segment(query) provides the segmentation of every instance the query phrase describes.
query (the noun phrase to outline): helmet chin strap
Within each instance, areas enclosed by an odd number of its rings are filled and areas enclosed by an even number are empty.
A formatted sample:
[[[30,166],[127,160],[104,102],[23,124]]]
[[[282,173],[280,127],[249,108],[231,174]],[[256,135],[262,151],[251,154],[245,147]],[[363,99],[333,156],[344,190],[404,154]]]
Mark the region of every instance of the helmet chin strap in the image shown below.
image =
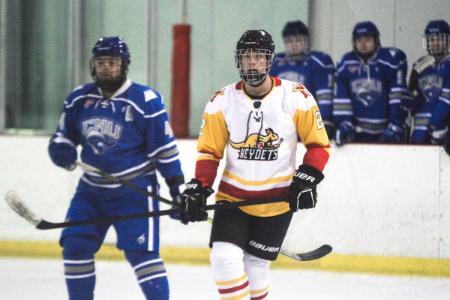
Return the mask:
[[[244,80],[246,83],[253,87],[257,87],[261,86],[264,82],[266,77],[267,77],[267,72],[264,77],[259,81],[256,83],[251,83],[247,81],[246,82],[244,78]]]
[[[263,74],[262,74],[255,70],[248,70],[251,72],[245,72],[241,70],[240,72],[240,76],[244,81],[244,82],[253,87],[257,87],[263,84],[265,79],[266,78],[268,74],[267,72]]]

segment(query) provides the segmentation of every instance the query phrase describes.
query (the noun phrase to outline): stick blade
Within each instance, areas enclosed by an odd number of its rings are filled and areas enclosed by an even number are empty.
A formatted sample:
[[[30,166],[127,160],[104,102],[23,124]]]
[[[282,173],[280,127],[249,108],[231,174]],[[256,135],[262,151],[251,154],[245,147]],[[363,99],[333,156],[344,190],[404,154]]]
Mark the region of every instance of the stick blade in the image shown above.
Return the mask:
[[[32,213],[30,209],[26,206],[17,192],[13,190],[11,190],[7,192],[5,196],[5,200],[8,204],[17,214],[25,219],[29,222],[34,226],[37,226],[40,222],[41,220]]]
[[[281,250],[281,253],[284,255],[297,260],[300,261],[307,261],[319,259],[327,255],[332,252],[332,248],[329,244],[325,244],[320,247],[314,250],[308,252],[302,253],[292,253],[288,251],[284,250]]]

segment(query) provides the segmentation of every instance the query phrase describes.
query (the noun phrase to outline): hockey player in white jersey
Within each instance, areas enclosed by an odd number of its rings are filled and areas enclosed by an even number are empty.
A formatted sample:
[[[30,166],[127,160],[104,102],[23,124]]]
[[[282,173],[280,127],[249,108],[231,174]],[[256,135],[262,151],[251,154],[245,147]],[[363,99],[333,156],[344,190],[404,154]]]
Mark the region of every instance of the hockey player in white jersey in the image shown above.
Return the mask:
[[[131,182],[142,189],[158,194],[159,187],[156,177],[156,170],[165,178],[174,199],[179,193],[179,187],[184,181],[178,157],[178,152],[161,96],[158,92],[146,86],[133,82],[126,77],[130,60],[130,55],[127,44],[119,37],[103,37],[97,41],[92,51],[91,72],[94,81],[78,87],[71,92],[64,103],[64,109],[57,129],[50,141],[48,149],[51,160],[58,166],[69,170],[73,170],[78,155],[76,147],[81,146],[81,159],[84,163]],[[87,225],[67,228],[61,233],[60,243],[63,248],[64,270],[70,300],[80,299],[85,300],[94,298],[95,276],[94,256],[103,242],[108,229],[112,224],[117,234],[117,247],[122,250],[133,269],[146,299],[167,300],[169,296],[167,276],[164,265],[159,255],[159,218],[147,218],[104,225]],[[111,216],[155,211],[159,209],[158,201],[130,190],[118,183],[111,183],[95,173],[85,172],[81,177],[67,213],[67,219],[80,220],[101,216]]]
[[[270,262],[276,259],[290,223],[293,213],[300,209],[315,207],[317,200],[316,185],[325,177],[322,173],[329,156],[329,141],[317,103],[307,89],[299,83],[268,76],[273,60],[275,47],[270,34],[263,30],[248,30],[241,37],[236,45],[235,62],[242,80],[229,85],[214,94],[206,106],[197,147],[199,155],[196,162],[195,177],[189,182],[179,199],[183,211],[180,216],[183,223],[207,220],[206,200],[213,192],[211,188],[216,177],[219,163],[226,151],[226,164],[216,196],[216,201],[236,202],[258,199],[281,199],[279,202],[215,211],[210,242],[212,249],[210,258],[213,274],[221,299],[265,299],[269,293],[270,277]],[[307,151],[300,166],[295,167],[297,142],[299,138],[306,147]]]

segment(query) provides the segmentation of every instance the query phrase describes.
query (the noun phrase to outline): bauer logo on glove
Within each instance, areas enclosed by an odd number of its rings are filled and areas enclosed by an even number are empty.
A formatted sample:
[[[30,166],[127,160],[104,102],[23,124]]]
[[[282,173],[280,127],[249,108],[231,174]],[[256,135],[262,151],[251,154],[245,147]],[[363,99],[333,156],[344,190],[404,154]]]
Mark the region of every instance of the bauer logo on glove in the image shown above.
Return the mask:
[[[304,209],[315,208],[317,201],[317,196],[316,185],[322,181],[324,177],[322,172],[311,166],[303,164],[297,169],[295,173],[291,184],[289,188],[289,193],[288,197],[291,210],[294,212],[298,211],[300,209]]]

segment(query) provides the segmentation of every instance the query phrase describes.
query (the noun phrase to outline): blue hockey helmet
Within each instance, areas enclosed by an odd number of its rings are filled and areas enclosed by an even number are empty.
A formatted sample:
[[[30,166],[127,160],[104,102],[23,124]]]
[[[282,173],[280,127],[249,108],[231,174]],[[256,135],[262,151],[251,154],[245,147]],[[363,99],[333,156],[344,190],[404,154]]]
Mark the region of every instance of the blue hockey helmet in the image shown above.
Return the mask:
[[[93,56],[90,62],[90,66],[91,74],[96,84],[104,90],[112,92],[117,90],[123,83],[127,77],[128,67],[131,61],[130,58],[130,53],[127,44],[123,41],[121,37],[117,36],[113,36],[111,37],[102,37],[98,39],[94,46],[92,50]],[[117,76],[111,77],[107,76],[105,77],[98,75],[96,70],[95,63],[96,57],[106,56],[119,57],[121,61],[121,73]]]
[[[450,27],[448,23],[444,20],[440,19],[441,20],[433,20],[428,23],[424,31],[424,47],[430,55],[437,56],[442,56],[446,55],[449,51],[450,39]]]
[[[433,34],[445,34],[450,35],[450,27],[448,23],[444,20],[440,19],[442,20],[433,20],[428,23],[425,29],[424,34],[424,35]]]
[[[130,64],[131,60],[130,59],[130,53],[127,45],[120,36],[113,36],[111,37],[102,37],[98,39],[93,49],[92,48],[93,57],[104,56],[114,56],[121,57],[126,64]]]
[[[304,35],[309,36],[309,31],[307,27],[302,21],[298,20],[299,21],[295,21],[287,22],[284,27],[282,31],[282,37],[285,38],[289,36],[298,35]]]
[[[378,45],[380,44],[380,39],[379,41],[380,34],[378,29],[374,23],[370,21],[363,21],[365,22],[360,22],[356,24],[355,25],[352,32],[352,38],[353,42],[358,38],[362,36],[372,36],[375,40]]]

